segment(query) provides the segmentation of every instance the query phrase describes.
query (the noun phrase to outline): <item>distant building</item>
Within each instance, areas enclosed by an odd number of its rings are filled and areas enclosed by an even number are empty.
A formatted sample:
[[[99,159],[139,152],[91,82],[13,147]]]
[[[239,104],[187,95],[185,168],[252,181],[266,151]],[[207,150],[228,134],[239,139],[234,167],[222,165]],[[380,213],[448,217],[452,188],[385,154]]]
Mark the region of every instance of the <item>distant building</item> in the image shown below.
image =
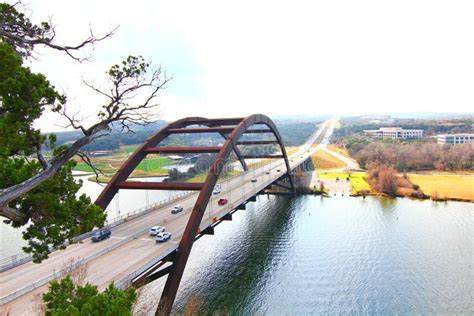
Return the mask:
[[[403,129],[400,127],[386,127],[376,130],[364,130],[364,134],[369,136],[376,137],[384,138],[401,139],[415,138],[419,138],[423,137],[423,130],[419,129]]]
[[[474,134],[471,134],[464,133],[460,134],[445,134],[437,135],[437,140],[438,144],[442,144],[442,145],[446,144],[451,145],[455,145],[469,143],[474,143]]]

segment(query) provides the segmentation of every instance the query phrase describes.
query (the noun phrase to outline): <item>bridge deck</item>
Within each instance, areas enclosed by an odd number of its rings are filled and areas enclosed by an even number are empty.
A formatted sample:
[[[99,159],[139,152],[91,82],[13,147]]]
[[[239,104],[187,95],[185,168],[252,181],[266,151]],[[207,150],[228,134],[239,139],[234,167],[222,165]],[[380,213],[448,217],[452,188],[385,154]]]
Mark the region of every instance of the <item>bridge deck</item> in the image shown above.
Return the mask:
[[[83,242],[69,246],[66,251],[56,251],[40,265],[29,262],[7,271],[0,273],[0,303],[2,307],[9,308],[12,314],[24,314],[30,312],[34,305],[34,294],[44,292],[49,281],[60,276],[59,271],[67,260],[80,260],[88,264],[86,281],[96,285],[102,290],[113,280],[117,286],[124,287],[130,285],[131,280],[177,248],[186,224],[197,197],[197,192],[176,202],[184,207],[184,211],[177,214],[170,214],[170,207],[159,208],[143,216],[130,221],[113,229],[112,238],[93,244],[89,238]],[[221,182],[222,190],[220,194],[212,196],[200,226],[202,231],[227,214],[285,174],[285,166],[282,159],[275,159],[273,162]],[[172,239],[164,243],[156,243],[154,239],[148,235],[148,230],[151,226],[159,224],[165,226],[172,234]],[[302,163],[315,151],[319,149],[305,146],[291,156],[290,167],[293,169]],[[228,198],[229,203],[220,207],[217,202],[220,197]],[[313,137],[314,142],[321,133],[320,129]],[[258,182],[252,183],[251,178],[257,178]]]

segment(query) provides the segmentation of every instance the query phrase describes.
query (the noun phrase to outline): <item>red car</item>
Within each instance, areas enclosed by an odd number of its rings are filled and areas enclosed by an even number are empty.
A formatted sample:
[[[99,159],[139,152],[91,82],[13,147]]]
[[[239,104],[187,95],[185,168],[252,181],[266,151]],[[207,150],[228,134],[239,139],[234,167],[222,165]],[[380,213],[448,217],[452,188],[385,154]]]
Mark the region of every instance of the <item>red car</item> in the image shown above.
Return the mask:
[[[228,200],[225,198],[220,198],[218,201],[218,205],[222,205],[220,206],[224,205],[228,203]]]

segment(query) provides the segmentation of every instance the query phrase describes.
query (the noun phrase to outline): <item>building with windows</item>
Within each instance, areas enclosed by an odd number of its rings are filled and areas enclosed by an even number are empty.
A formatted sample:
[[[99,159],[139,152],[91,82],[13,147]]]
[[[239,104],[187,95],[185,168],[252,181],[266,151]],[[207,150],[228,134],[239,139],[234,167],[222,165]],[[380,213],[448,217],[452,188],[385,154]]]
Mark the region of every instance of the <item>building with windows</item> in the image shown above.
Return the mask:
[[[364,134],[369,136],[383,138],[401,139],[418,138],[423,138],[423,130],[419,129],[403,129],[400,127],[384,127],[377,130],[363,130]]]
[[[460,133],[462,134],[443,134],[437,135],[437,140],[438,144],[445,145],[445,144],[450,145],[455,145],[469,143],[474,143],[474,134]]]

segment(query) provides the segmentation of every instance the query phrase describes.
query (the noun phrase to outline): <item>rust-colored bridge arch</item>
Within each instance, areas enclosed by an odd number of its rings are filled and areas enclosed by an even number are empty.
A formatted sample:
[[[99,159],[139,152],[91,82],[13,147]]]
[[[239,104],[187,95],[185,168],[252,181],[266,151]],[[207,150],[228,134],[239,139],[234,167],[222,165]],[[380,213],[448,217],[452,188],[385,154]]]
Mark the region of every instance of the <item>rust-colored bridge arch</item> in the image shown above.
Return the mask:
[[[200,192],[194,206],[177,250],[173,257],[168,276],[157,311],[161,314],[169,314],[177,292],[179,284],[195,238],[199,231],[199,227],[213,190],[225,164],[228,160],[231,153],[234,152],[245,170],[248,170],[245,160],[247,158],[283,158],[287,169],[287,174],[292,189],[293,187],[291,172],[287,155],[282,139],[275,125],[270,118],[262,114],[256,114],[243,118],[208,119],[200,117],[189,117],[170,123],[141,145],[129,158],[113,177],[97,199],[95,203],[105,209],[118,191],[120,189],[196,190]],[[165,154],[180,153],[218,153],[210,169],[205,182],[201,183],[167,182],[140,182],[126,181],[135,168],[147,155],[156,153]],[[167,137],[174,134],[189,134],[192,133],[218,133],[226,140],[222,146],[214,147],[156,147]],[[266,145],[268,144],[278,144],[281,150],[281,155],[242,155],[237,145]],[[276,140],[240,141],[242,135],[250,133],[272,133]],[[264,125],[268,128],[260,129],[250,128],[255,125]],[[202,127],[189,127],[197,125]]]

